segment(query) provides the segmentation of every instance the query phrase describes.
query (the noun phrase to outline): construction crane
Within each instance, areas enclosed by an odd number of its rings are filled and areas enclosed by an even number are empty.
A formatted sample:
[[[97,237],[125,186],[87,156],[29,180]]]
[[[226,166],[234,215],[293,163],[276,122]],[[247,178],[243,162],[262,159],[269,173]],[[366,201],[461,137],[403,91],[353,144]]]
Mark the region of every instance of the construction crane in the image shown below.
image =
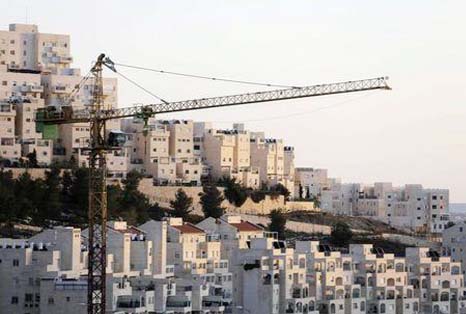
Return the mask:
[[[98,58],[91,70],[94,80],[93,85],[93,104],[87,109],[73,110],[73,106],[65,106],[61,108],[49,107],[40,109],[36,114],[36,123],[43,126],[86,122],[90,124],[89,185],[88,234],[88,314],[104,314],[106,307],[106,236],[107,214],[106,153],[118,148],[106,139],[106,121],[130,117],[137,117],[142,119],[146,126],[149,118],[158,114],[238,105],[330,95],[375,90],[390,90],[386,77],[300,87],[293,87],[259,92],[172,102],[163,101],[162,103],[110,109],[105,107],[104,99],[102,73],[105,66],[116,73],[115,64],[102,53]]]

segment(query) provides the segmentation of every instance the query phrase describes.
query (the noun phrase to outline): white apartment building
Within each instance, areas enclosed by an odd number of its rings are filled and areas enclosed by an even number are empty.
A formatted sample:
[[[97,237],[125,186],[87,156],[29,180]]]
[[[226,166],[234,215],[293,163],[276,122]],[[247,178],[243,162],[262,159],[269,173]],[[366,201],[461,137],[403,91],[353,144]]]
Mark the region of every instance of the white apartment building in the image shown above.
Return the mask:
[[[196,312],[203,313],[207,312],[212,313],[223,313],[226,307],[230,307],[232,300],[232,275],[229,271],[229,261],[221,257],[221,240],[217,234],[208,234],[203,230],[189,223],[183,222],[181,218],[170,218],[168,227],[167,248],[168,254],[167,259],[169,263],[173,263],[176,277],[176,281],[178,285],[188,287],[192,293],[191,298],[191,311]],[[183,302],[188,303],[188,298],[187,296],[177,302]]]
[[[234,130],[222,130],[211,128],[201,130],[203,123],[199,123],[196,127],[201,136],[197,137],[202,143],[202,153],[203,159],[208,166],[210,175],[217,180],[224,177],[236,178],[237,181],[247,187],[256,188],[260,187],[260,177],[258,167],[251,167],[250,135],[249,131],[244,130],[244,125],[235,125]]]
[[[458,222],[443,231],[442,236],[442,246],[448,256],[451,256],[452,261],[461,263],[461,268],[464,275],[466,272],[466,222]]]
[[[301,185],[302,193],[301,198],[313,197],[317,197],[321,195],[323,190],[328,190],[331,186],[332,181],[328,177],[327,169],[322,169],[306,167],[296,167],[295,170],[295,195],[299,198],[299,190]]]
[[[320,207],[325,211],[340,215],[353,215],[357,208],[360,190],[360,184],[352,183],[347,183],[333,182],[330,189],[325,188],[321,191],[320,200]]]
[[[363,216],[379,220],[395,227],[417,232],[426,232],[440,234],[445,228],[450,220],[449,209],[449,191],[445,189],[426,189],[420,184],[408,184],[399,187],[387,182],[377,182],[372,185],[364,185],[357,183],[341,183],[338,179],[328,179],[324,169],[303,168],[296,168],[296,192],[299,193],[299,185],[301,185],[304,195],[318,195],[321,209],[325,211],[340,215]]]
[[[168,221],[149,221],[138,227],[129,226],[122,221],[108,223],[107,311],[114,313],[234,313],[364,314],[466,313],[466,297],[461,262],[426,248],[408,248],[404,257],[395,256],[369,244],[350,245],[349,252],[336,251],[316,241],[297,241],[293,248],[283,241],[278,241],[273,233],[264,232],[261,228],[236,216],[225,216],[218,219],[206,219],[196,226],[171,217]],[[0,239],[0,313],[86,313],[87,231],[69,227],[56,227],[44,231],[29,239]]]
[[[295,188],[294,185],[294,177],[290,177],[290,175],[294,175],[294,171],[292,171],[294,155],[290,153],[292,148],[287,148],[287,157],[285,160],[285,147],[282,139],[266,139],[263,133],[259,132],[253,132],[251,135],[250,146],[251,144],[251,165],[259,168],[260,178],[261,182],[268,186],[272,186],[280,183],[288,189],[293,197]]]
[[[144,126],[144,122],[139,119],[135,118],[122,120],[121,125],[122,130],[128,135],[127,149],[129,153],[130,169],[135,169],[147,174],[152,175],[154,179],[154,184],[162,185],[167,184],[183,184],[200,185],[203,168],[201,160],[194,152],[193,135],[193,122],[185,120],[160,120],[150,119],[147,126]]]
[[[80,70],[71,68],[72,58],[70,54],[70,39],[69,35],[39,33],[37,25],[21,24],[11,24],[8,31],[0,31],[0,102],[2,110],[0,110],[0,157],[7,161],[6,165],[17,163],[28,154],[36,151],[38,163],[42,165],[50,164],[54,160],[68,160],[73,156],[78,163],[86,165],[88,161],[87,153],[82,149],[89,144],[89,124],[63,125],[56,129],[48,127],[44,134],[38,131],[34,121],[34,114],[36,110],[45,106],[59,106],[70,105],[77,109],[90,105],[92,97],[92,79],[88,80],[81,90],[70,100],[68,96],[82,80]],[[127,151],[113,152],[106,157],[110,175],[123,176],[127,170]],[[110,108],[117,106],[117,80],[112,78],[104,78],[104,92],[106,105]],[[109,123],[108,129],[112,129],[115,123]]]
[[[449,191],[445,189],[424,189],[421,185],[409,184],[402,187],[393,187],[391,183],[376,183],[371,187],[365,187],[361,189],[356,210],[353,215],[370,216],[394,226],[405,228],[415,231],[437,233],[441,233],[445,228],[449,221]]]

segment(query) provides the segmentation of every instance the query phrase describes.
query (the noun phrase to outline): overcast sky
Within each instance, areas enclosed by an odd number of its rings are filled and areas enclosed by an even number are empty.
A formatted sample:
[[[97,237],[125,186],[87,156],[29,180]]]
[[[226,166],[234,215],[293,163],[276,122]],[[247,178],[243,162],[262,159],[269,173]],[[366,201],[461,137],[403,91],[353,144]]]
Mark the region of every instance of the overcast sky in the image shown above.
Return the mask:
[[[295,146],[296,166],[328,168],[330,176],[341,177],[344,182],[359,182],[390,181],[396,184],[420,183],[427,187],[449,188],[452,202],[466,202],[466,18],[466,0],[443,0],[337,1],[214,0],[196,1],[117,1],[1,0],[0,5],[0,28],[7,29],[9,23],[26,22],[38,24],[41,32],[70,34],[74,65],[87,70],[99,52],[104,52],[118,62],[168,70],[281,84],[306,85],[389,75],[393,91],[377,91],[355,94],[182,113],[160,117],[213,121],[217,127],[230,127],[232,122],[245,122],[247,129],[265,131],[268,136],[284,139],[288,145]],[[175,78],[157,74],[121,69],[127,75],[157,94],[170,101],[243,92],[264,89],[226,83]],[[150,103],[156,100],[137,89],[119,80],[119,106],[128,106],[136,102]]]

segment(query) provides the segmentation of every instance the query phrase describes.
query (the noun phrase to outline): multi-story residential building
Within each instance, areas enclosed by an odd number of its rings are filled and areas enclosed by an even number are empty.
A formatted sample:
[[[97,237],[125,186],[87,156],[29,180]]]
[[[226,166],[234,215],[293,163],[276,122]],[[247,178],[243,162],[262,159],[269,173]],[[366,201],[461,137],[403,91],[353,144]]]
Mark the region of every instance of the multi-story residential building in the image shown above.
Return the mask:
[[[259,169],[256,167],[251,167],[250,134],[247,130],[244,130],[244,125],[240,124],[236,125],[233,130],[220,130],[212,128],[205,129],[205,124],[201,123],[197,123],[196,129],[200,136],[196,137],[202,142],[202,148],[199,147],[202,152],[204,162],[208,165],[210,174],[215,180],[224,177],[236,178],[237,181],[247,187],[257,188],[260,186]]]
[[[316,197],[320,196],[323,190],[329,190],[331,186],[331,179],[328,178],[327,169],[321,169],[305,167],[296,167],[295,170],[295,195],[299,197],[306,198]],[[298,195],[301,188],[303,195]]]
[[[370,216],[383,221],[391,225],[416,231],[436,233],[441,233],[445,228],[449,221],[449,191],[444,189],[425,189],[420,185],[409,184],[402,187],[393,187],[391,183],[376,183],[371,187],[365,187],[360,190],[360,195],[357,203],[356,210],[353,211],[354,215]]]
[[[364,216],[379,220],[395,227],[417,232],[441,233],[445,228],[450,220],[449,209],[449,191],[445,189],[426,189],[420,184],[410,184],[400,187],[393,186],[392,183],[377,182],[372,185],[364,185],[356,183],[342,183],[335,179],[327,179],[325,171],[315,170],[311,168],[297,168],[296,175],[297,193],[299,193],[299,183],[304,194],[317,192],[321,209],[335,214],[342,215]]]
[[[324,210],[335,214],[342,215],[353,215],[357,207],[359,196],[360,188],[360,184],[352,183],[345,183],[333,182],[330,189],[322,189],[320,197],[320,207]]]
[[[91,105],[93,78],[88,79],[80,91],[70,98],[70,94],[83,79],[79,69],[70,68],[73,59],[70,55],[70,37],[67,35],[39,33],[37,25],[21,24],[11,24],[8,31],[0,31],[0,101],[3,109],[0,114],[0,122],[5,121],[5,128],[0,129],[0,138],[2,143],[0,149],[0,156],[7,160],[7,164],[16,163],[35,150],[39,164],[44,165],[50,164],[54,160],[67,160],[73,157],[80,164],[86,165],[88,161],[87,153],[84,149],[89,144],[89,124],[63,125],[56,130],[43,133],[39,132],[34,121],[34,114],[36,110],[46,106],[62,107],[70,105],[77,109]],[[118,176],[124,175],[128,169],[126,151],[108,153],[107,160],[109,173]],[[105,102],[109,108],[116,107],[117,99],[117,80],[112,78],[103,78]],[[113,121],[107,126],[110,130],[115,126]]]
[[[460,262],[463,274],[466,274],[466,222],[458,222],[444,230],[442,234],[442,246],[444,250],[447,255],[451,256],[453,262]]]
[[[193,122],[189,121],[173,120],[171,121],[151,119],[146,127],[140,119],[135,118],[122,120],[122,130],[127,133],[128,137],[127,147],[129,152],[130,168],[135,169],[153,176],[155,184],[183,184],[200,185],[203,166],[199,157],[194,153],[193,136]]]
[[[203,312],[207,311],[215,313],[223,313],[225,306],[230,306],[232,299],[232,275],[229,271],[229,261],[221,257],[221,238],[216,234],[208,234],[203,230],[189,223],[183,222],[181,218],[170,218],[168,227],[167,248],[169,254],[167,257],[169,263],[173,263],[178,285],[189,287],[192,293],[191,298],[193,312]],[[188,301],[187,297],[183,300]]]
[[[251,149],[251,165],[260,169],[259,170],[261,183],[268,186],[272,186],[277,184],[281,184],[289,190],[292,197],[294,194],[294,173],[291,169],[293,167],[293,159],[294,155],[291,148],[287,147],[286,160],[286,166],[285,163],[285,147],[282,139],[266,139],[263,133],[259,132],[252,132],[250,141]]]
[[[218,219],[209,218],[196,225],[184,222],[179,218],[171,218],[167,221],[149,221],[138,227],[130,226],[123,221],[109,222],[107,244],[107,311],[114,313],[234,313],[364,314],[466,313],[466,295],[460,261],[453,257],[442,256],[428,248],[407,248],[405,257],[395,256],[369,244],[350,245],[348,252],[335,251],[316,241],[296,241],[293,248],[283,241],[277,240],[276,234],[264,232],[261,228],[236,216],[225,216]],[[44,231],[27,240],[0,239],[0,313],[86,313],[87,231],[69,227],[56,227]]]

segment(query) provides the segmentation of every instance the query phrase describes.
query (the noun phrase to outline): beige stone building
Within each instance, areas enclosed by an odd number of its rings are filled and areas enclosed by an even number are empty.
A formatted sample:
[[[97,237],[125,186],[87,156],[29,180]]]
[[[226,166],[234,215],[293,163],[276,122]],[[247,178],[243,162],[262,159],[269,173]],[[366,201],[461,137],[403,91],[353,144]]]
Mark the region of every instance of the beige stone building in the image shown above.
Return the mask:
[[[89,124],[65,125],[58,127],[56,134],[42,134],[37,130],[34,120],[34,114],[36,110],[45,106],[54,106],[58,108],[70,105],[78,109],[91,105],[92,93],[92,78],[87,81],[78,93],[70,99],[70,95],[83,79],[79,69],[71,68],[72,58],[70,54],[70,35],[40,33],[37,25],[21,24],[11,24],[8,31],[0,31],[0,100],[3,109],[0,113],[0,124],[5,124],[0,130],[1,145],[0,156],[14,164],[31,152],[36,151],[38,163],[42,165],[50,164],[54,160],[69,160],[72,156],[81,165],[89,163],[87,153],[84,149],[89,145]],[[128,164],[128,154],[125,150],[108,154],[107,161],[110,175],[122,176],[127,172]],[[104,87],[105,103],[110,108],[117,106],[117,81],[113,78],[104,78]],[[119,122],[110,122],[106,128],[110,129],[119,128]],[[12,104],[9,109],[7,104]]]

